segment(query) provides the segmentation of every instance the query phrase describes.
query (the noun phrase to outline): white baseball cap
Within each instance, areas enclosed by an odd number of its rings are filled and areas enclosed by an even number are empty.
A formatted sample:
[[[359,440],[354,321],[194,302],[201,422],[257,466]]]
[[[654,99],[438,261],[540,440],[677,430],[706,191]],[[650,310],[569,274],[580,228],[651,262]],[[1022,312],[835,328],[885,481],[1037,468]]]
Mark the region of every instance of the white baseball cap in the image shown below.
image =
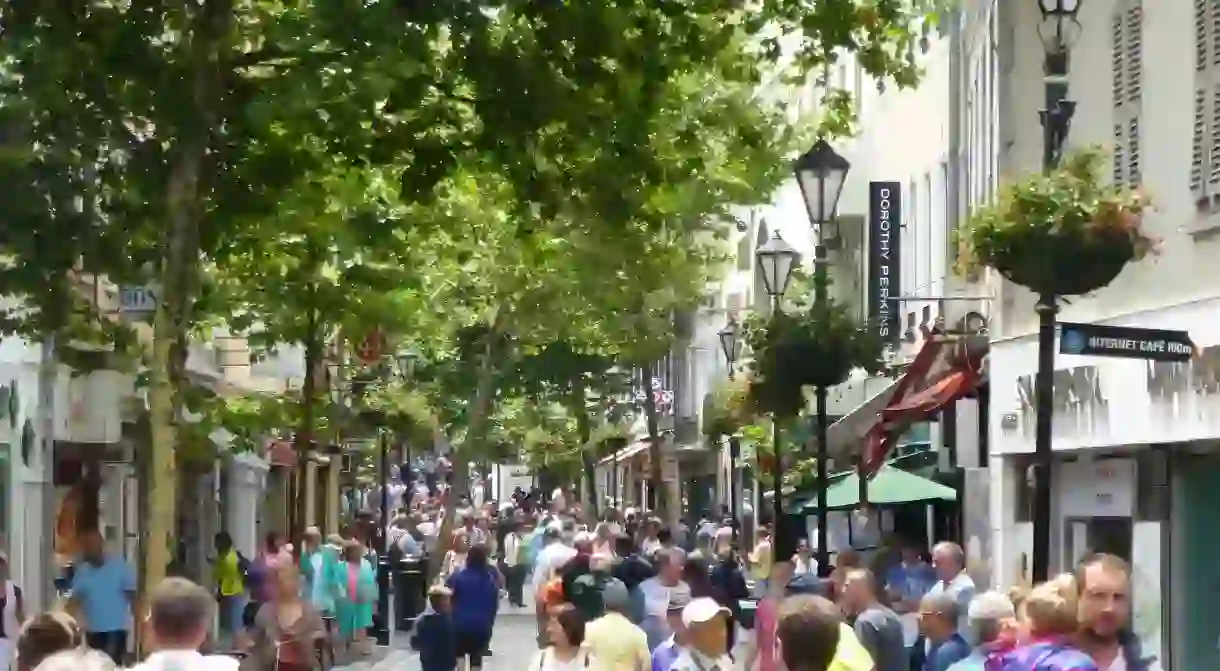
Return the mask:
[[[707,622],[713,619],[718,615],[722,613],[726,615],[730,614],[729,609],[721,606],[713,599],[709,597],[700,597],[692,600],[682,609],[682,620],[684,625],[688,627],[693,625]]]

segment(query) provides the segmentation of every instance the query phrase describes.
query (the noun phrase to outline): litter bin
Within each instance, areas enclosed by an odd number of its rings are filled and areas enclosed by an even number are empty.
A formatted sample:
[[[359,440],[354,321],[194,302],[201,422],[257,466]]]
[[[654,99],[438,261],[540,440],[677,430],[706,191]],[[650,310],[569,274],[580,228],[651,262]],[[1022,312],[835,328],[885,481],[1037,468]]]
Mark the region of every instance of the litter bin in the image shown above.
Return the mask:
[[[416,618],[423,612],[426,603],[427,577],[427,559],[423,556],[405,557],[400,560],[394,575],[395,583],[395,608],[397,628],[401,631],[410,630]]]

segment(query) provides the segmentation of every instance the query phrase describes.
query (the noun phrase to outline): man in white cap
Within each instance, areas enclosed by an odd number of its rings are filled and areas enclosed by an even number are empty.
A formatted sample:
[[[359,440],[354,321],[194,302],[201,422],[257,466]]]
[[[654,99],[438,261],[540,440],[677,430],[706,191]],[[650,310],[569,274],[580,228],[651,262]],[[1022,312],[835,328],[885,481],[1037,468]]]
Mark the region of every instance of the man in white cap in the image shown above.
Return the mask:
[[[682,611],[682,622],[686,630],[687,645],[670,668],[670,671],[733,671],[733,660],[728,655],[727,625],[730,615],[729,610],[721,606],[711,597],[701,597],[692,600]]]

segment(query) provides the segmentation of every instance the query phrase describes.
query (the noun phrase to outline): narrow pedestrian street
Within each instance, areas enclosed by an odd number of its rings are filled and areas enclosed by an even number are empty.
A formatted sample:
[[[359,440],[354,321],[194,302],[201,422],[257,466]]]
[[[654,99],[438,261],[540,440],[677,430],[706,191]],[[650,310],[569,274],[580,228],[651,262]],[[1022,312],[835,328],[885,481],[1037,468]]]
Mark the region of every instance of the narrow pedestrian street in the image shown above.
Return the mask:
[[[532,613],[522,609],[511,609],[498,618],[493,634],[491,647],[492,655],[484,661],[483,671],[525,671],[538,649],[535,643],[535,619]],[[338,671],[416,671],[420,669],[419,655],[410,648],[406,632],[398,632],[392,641],[389,651],[380,659],[363,661],[340,667]]]

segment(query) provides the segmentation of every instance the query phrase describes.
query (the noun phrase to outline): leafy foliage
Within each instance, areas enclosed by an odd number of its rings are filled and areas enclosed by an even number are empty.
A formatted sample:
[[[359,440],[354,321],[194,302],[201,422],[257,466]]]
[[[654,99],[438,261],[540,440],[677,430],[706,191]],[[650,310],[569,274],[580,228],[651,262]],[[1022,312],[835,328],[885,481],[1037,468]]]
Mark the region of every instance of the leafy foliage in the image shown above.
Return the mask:
[[[1156,241],[1147,235],[1142,224],[1149,201],[1137,191],[1108,183],[1103,174],[1104,156],[1094,149],[1067,156],[1061,166],[1048,174],[1032,174],[1003,188],[997,203],[978,212],[958,236],[958,268],[967,274],[976,274],[983,267],[993,267],[1010,280],[1041,295],[1066,296],[1089,293],[1110,283],[1129,261],[1137,261],[1155,251]]]
[[[716,386],[703,410],[702,423],[702,430],[705,435],[714,440],[724,436],[731,436],[737,434],[744,427],[756,420],[755,407],[750,398],[750,382],[747,376],[742,375],[732,380],[726,381]]]
[[[790,312],[780,311],[768,317],[753,316],[746,322],[745,339],[754,357],[750,365],[749,394],[760,410],[782,417],[795,417],[805,406],[804,388],[812,386],[830,387],[845,381],[853,370],[862,368],[873,374],[884,368],[882,355],[884,344],[867,323],[856,320],[848,309],[828,296],[820,303],[814,302],[802,310]]]

